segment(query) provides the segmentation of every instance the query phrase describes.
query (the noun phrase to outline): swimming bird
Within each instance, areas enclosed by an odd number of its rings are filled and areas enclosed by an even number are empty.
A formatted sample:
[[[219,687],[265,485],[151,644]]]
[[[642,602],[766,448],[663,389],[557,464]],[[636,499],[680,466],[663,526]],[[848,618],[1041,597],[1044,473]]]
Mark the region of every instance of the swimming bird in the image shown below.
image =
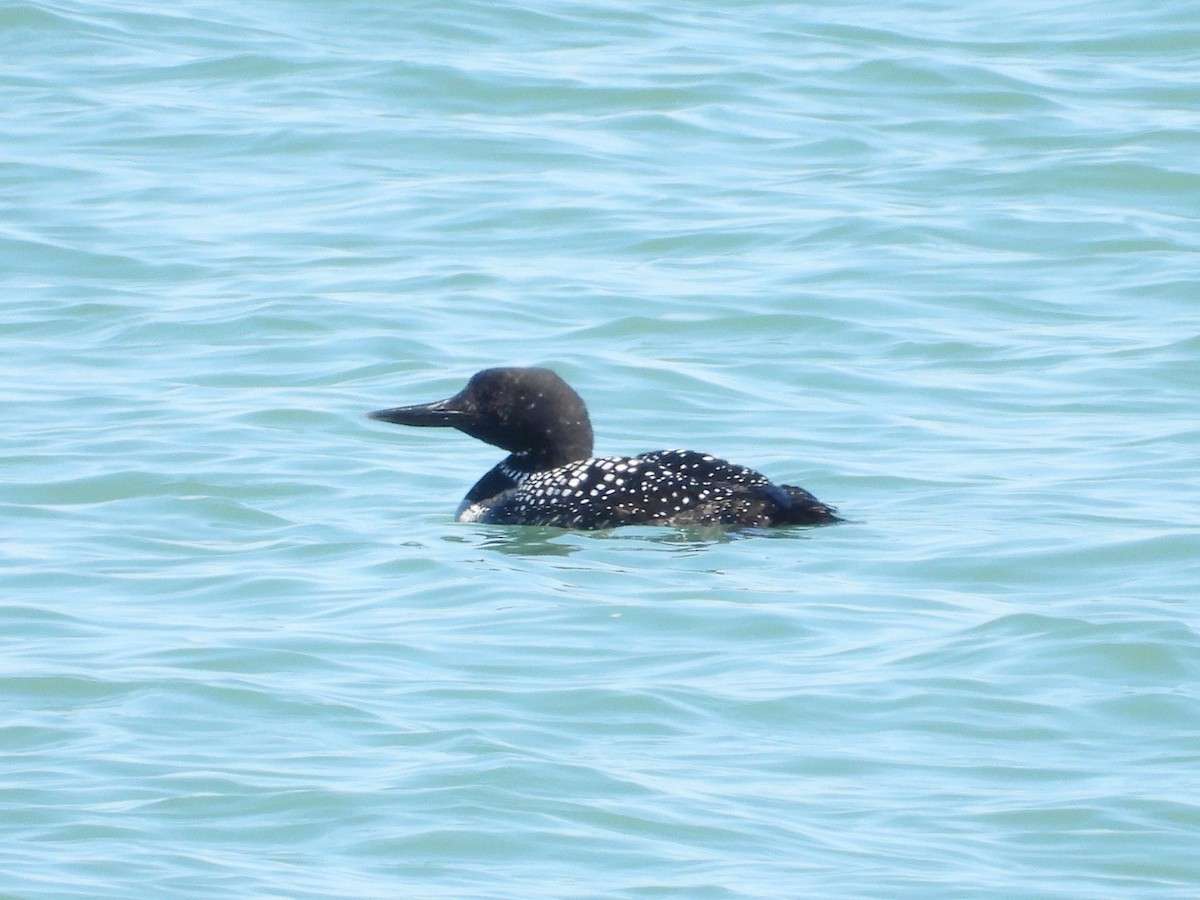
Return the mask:
[[[572,529],[601,529],[633,524],[675,526],[702,525],[762,526],[827,524],[840,521],[834,510],[800,487],[774,484],[757,471],[693,450],[662,450],[631,456],[593,457],[593,432],[585,404],[578,394],[554,372],[545,368],[487,368],[474,375],[462,391],[439,402],[372,411],[369,418],[403,425],[452,427],[510,453],[471,488],[455,514],[459,522],[555,526]]]

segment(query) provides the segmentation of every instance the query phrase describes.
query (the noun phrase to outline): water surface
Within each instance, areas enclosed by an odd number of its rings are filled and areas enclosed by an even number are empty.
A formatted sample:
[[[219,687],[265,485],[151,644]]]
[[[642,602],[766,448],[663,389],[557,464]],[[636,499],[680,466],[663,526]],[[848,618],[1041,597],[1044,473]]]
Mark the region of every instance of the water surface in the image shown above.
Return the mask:
[[[5,105],[0,228],[5,429],[0,584],[0,857],[6,897],[70,897],[1193,898],[1200,887],[1200,689],[1197,256],[1200,203],[1200,27],[1192,4],[880,4],[370,3],[16,3],[0,10]],[[837,504],[850,521],[834,528],[722,534],[637,528],[594,534],[455,525],[452,511],[498,452],[455,432],[398,429],[363,419],[367,410],[448,396],[478,367],[549,364],[590,402],[601,454],[691,446],[752,466]]]

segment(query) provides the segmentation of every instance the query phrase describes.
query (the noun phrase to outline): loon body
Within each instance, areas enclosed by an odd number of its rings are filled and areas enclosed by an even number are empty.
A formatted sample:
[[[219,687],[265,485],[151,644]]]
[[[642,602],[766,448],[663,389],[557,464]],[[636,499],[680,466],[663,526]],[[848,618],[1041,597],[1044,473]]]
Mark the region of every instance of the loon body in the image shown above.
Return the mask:
[[[403,425],[452,427],[509,452],[509,456],[484,475],[470,490],[457,511],[457,521],[499,524],[544,525],[578,529],[610,528],[625,525],[815,525],[839,521],[833,509],[802,488],[775,484],[756,471],[696,451],[664,450],[632,456],[592,457],[593,434],[586,407],[576,392],[551,370],[540,368],[491,368],[476,373],[461,392],[443,401],[371,412],[370,418]]]

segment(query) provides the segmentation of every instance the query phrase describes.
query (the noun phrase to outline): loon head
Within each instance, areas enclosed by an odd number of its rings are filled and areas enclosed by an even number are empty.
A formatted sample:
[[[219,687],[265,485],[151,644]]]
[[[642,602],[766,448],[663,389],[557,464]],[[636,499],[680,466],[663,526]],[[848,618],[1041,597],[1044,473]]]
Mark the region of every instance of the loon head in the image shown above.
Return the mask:
[[[447,399],[431,403],[369,412],[372,419],[413,426],[448,426],[536,463],[535,468],[547,468],[590,457],[592,452],[593,433],[585,405],[577,393],[556,374],[546,368],[487,368],[475,374],[461,392]]]

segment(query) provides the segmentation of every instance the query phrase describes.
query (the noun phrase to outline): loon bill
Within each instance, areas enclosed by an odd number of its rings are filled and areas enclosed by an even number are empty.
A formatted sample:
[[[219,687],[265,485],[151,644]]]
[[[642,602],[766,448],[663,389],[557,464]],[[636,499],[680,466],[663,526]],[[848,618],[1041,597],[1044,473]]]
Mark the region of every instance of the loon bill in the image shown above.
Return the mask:
[[[457,511],[457,521],[596,529],[635,524],[673,526],[702,525],[766,526],[827,524],[840,521],[834,510],[800,487],[774,484],[757,471],[691,450],[663,450],[631,456],[592,457],[593,433],[586,408],[580,396],[555,373],[545,368],[489,368],[476,373],[460,393],[439,402],[369,412],[372,419],[412,426],[449,426],[509,452],[507,457],[487,473],[471,488]]]

